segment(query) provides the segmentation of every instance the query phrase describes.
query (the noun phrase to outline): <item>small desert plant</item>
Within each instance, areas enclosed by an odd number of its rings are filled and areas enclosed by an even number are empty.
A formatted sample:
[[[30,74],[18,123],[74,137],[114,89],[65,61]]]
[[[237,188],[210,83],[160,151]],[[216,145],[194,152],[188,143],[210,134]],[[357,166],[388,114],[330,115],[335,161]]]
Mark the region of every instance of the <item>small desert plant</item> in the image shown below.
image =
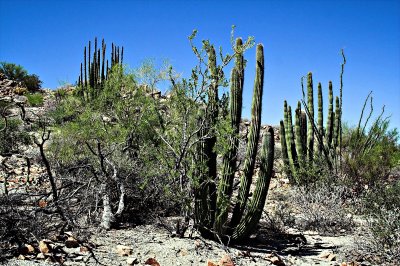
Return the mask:
[[[43,105],[44,99],[42,94],[40,93],[30,93],[25,95],[27,97],[29,105],[34,107],[41,106]]]
[[[27,93],[28,91],[28,89],[24,87],[17,87],[14,89],[14,93],[18,95],[23,95]]]
[[[362,228],[364,233],[357,242],[357,252],[368,261],[382,265],[387,262],[396,263],[392,265],[400,263],[400,208],[397,198],[396,206],[383,206],[380,208],[374,208],[374,211],[369,214],[366,219],[367,223]],[[373,256],[369,256],[369,254],[373,254]]]
[[[344,199],[347,193],[348,193],[346,187],[336,186],[330,186],[318,185],[320,186],[308,187],[297,187],[291,197],[291,203],[293,204],[295,211],[299,214],[296,218],[296,227],[303,230],[315,230],[323,234],[335,234],[346,231],[351,231],[354,224],[353,221],[352,216],[347,208],[345,208],[346,204]]]

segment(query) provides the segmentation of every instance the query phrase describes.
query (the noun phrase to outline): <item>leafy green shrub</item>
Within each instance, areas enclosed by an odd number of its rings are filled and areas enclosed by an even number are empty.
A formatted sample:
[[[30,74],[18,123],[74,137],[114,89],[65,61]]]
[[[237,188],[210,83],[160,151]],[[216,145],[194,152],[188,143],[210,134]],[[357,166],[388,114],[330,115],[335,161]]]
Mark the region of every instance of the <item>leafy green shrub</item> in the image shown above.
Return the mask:
[[[0,132],[0,154],[8,154],[16,152],[21,148],[20,145],[27,145],[31,143],[31,139],[28,133],[21,129],[21,121],[16,119],[8,119],[7,124],[4,120],[0,120],[0,129],[2,129]]]
[[[40,93],[30,93],[25,95],[27,98],[29,105],[34,107],[41,106],[43,105],[44,99],[42,94]]]
[[[361,124],[366,103],[371,95],[368,95],[357,127],[349,128],[344,134],[343,139],[342,168],[345,180],[355,191],[358,195],[367,187],[373,187],[382,183],[390,174],[393,168],[400,165],[400,146],[398,143],[398,134],[397,129],[389,130],[389,118],[383,118],[384,108],[381,114],[375,120],[367,131],[368,122],[372,114],[372,97],[371,100],[371,110],[364,124]]]

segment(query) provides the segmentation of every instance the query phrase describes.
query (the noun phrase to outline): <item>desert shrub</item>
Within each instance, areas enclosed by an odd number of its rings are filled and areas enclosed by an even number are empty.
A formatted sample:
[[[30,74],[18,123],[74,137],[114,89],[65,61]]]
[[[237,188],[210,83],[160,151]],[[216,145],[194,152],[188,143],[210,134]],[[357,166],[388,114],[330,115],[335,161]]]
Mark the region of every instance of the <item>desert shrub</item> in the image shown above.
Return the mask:
[[[338,185],[336,186],[328,186],[318,185],[320,186],[308,187],[296,187],[290,199],[291,204],[293,204],[294,211],[297,213],[294,226],[302,230],[314,230],[324,234],[335,234],[347,231],[351,231],[354,224],[353,220],[348,208],[345,207],[346,203],[344,199],[348,192],[346,188]]]
[[[21,125],[21,121],[17,119],[8,119],[6,124],[5,120],[0,120],[0,129],[4,129],[0,131],[0,154],[8,154],[17,152],[21,147],[21,145],[27,145],[31,143],[31,139],[29,134],[25,131],[23,129]]]
[[[72,121],[81,113],[83,112],[84,108],[82,102],[79,98],[71,96],[64,96],[66,97],[59,101],[59,102],[56,108],[50,112],[49,113],[50,117],[55,121],[56,125],[61,125],[67,122]]]
[[[33,92],[38,90],[41,88],[42,82],[39,77],[35,74],[31,74],[24,77],[23,82],[28,90]]]
[[[25,95],[27,98],[29,105],[32,106],[36,107],[37,106],[42,106],[44,101],[43,95],[40,93],[29,93]]]
[[[399,166],[400,162],[400,147],[398,143],[398,134],[397,129],[389,130],[390,121],[389,118],[383,118],[384,109],[367,130],[368,122],[372,114],[372,97],[371,100],[371,110],[366,121],[362,124],[362,122],[365,104],[357,127],[352,127],[347,129],[343,136],[342,169],[346,183],[354,189],[357,194],[361,193],[365,188],[377,186],[387,179],[394,167]]]
[[[357,239],[355,248],[353,252],[363,259],[372,263],[375,265],[398,265],[400,262],[400,207],[397,207],[389,209],[382,207],[382,208],[366,216],[366,224],[362,226],[363,235]]]
[[[14,194],[6,196],[0,196],[0,263],[5,260],[19,254],[18,248],[23,247],[23,244],[30,243],[35,243],[37,239],[41,239],[48,238],[52,236],[58,235],[62,222],[59,216],[51,212],[50,210],[29,204],[26,202],[34,202],[32,195],[26,194]],[[37,197],[37,193],[34,195]]]
[[[79,203],[68,204],[68,213],[80,213],[81,218],[86,217],[86,222],[100,222],[104,201],[98,195],[102,197],[107,193],[112,211],[118,209],[119,202],[124,201],[124,211],[115,216],[119,222],[141,222],[155,215],[162,214],[161,209],[174,212],[177,201],[176,184],[170,180],[168,174],[160,163],[159,158],[163,152],[163,146],[158,137],[157,131],[160,127],[160,117],[158,111],[158,102],[146,93],[141,87],[137,85],[132,75],[126,72],[118,65],[109,75],[103,89],[96,94],[90,101],[84,101],[78,96],[70,95],[60,100],[60,104],[52,114],[55,122],[55,132],[52,144],[50,148],[50,156],[63,183],[69,187],[65,190],[64,198],[76,188],[80,193],[75,193],[74,198],[79,199]]]

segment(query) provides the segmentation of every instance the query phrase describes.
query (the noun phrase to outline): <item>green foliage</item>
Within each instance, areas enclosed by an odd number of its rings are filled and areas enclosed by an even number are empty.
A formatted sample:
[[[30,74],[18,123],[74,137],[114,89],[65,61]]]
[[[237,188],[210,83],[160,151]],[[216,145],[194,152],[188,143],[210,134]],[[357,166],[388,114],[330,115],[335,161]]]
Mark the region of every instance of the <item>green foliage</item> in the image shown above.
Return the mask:
[[[32,75],[28,75],[24,78],[23,82],[29,91],[35,91],[40,89],[42,84],[42,81],[38,78],[40,77],[34,74],[30,74]]]
[[[1,62],[0,65],[0,72],[4,74],[7,78],[8,79],[22,82],[24,79],[28,74],[28,72],[20,65],[15,64],[13,63]]]
[[[349,185],[353,187],[357,193],[362,192],[366,186],[373,187],[381,183],[387,179],[393,168],[400,165],[400,146],[398,142],[399,137],[397,129],[389,130],[390,121],[389,118],[383,118],[384,108],[381,113],[372,123],[367,131],[368,123],[373,111],[372,102],[371,97],[371,109],[366,121],[362,123],[365,108],[365,103],[357,126],[358,127],[348,128],[343,137],[343,172]],[[369,94],[365,102],[370,98]]]
[[[31,143],[31,139],[28,133],[22,129],[21,121],[17,119],[8,119],[6,124],[5,120],[1,119],[0,122],[0,154],[6,154],[15,153],[19,151],[22,145],[27,145]]]
[[[0,65],[0,73],[3,73],[7,78],[8,79],[20,82],[29,90],[27,91],[35,91],[40,89],[42,84],[42,82],[39,77],[38,75],[34,74],[29,75],[27,71],[20,65],[17,65],[13,63],[1,62]]]
[[[43,105],[44,99],[42,94],[40,93],[29,93],[25,95],[27,97],[29,105],[34,107],[41,106]]]

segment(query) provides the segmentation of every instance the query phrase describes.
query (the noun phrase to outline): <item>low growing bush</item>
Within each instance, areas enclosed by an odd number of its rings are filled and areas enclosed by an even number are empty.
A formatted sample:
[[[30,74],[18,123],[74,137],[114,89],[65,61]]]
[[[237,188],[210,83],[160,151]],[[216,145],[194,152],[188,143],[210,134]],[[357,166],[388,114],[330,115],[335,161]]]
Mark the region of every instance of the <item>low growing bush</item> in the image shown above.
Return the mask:
[[[347,231],[351,231],[354,224],[352,215],[346,205],[344,198],[347,193],[347,188],[340,186],[322,186],[308,187],[300,187],[296,188],[290,199],[293,206],[298,214],[295,221],[295,225],[298,229],[305,230],[314,230],[326,235],[341,233]]]
[[[40,93],[30,93],[25,95],[27,97],[29,105],[34,107],[41,106],[43,105],[44,99],[42,94]]]

